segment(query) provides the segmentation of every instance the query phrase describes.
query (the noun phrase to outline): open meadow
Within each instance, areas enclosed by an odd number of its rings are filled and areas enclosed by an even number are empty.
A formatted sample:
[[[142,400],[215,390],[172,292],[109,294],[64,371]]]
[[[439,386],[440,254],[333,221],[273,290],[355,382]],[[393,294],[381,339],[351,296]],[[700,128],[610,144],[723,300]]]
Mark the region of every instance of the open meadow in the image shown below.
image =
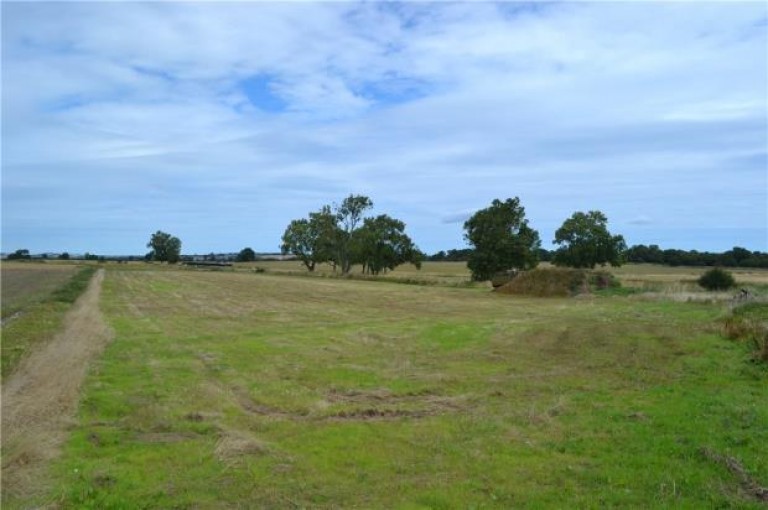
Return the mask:
[[[271,267],[263,274],[244,266],[220,272],[137,265],[107,265],[100,305],[114,338],[92,367],[83,388],[78,414],[62,453],[48,473],[47,492],[33,497],[4,490],[4,508],[51,502],[62,508],[311,508],[720,507],[760,508],[760,489],[768,480],[768,369],[751,361],[746,346],[722,338],[719,322],[728,306],[717,302],[688,302],[638,296],[538,299],[494,294],[484,287],[396,284],[391,282],[284,276]],[[455,265],[433,266],[421,276],[459,274]]]

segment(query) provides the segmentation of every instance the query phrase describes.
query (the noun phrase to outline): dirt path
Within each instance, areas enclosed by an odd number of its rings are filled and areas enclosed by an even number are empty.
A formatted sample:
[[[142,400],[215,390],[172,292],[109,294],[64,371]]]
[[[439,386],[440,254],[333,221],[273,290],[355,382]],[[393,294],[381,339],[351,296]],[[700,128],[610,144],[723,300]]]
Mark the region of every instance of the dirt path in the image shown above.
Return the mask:
[[[85,292],[65,316],[62,330],[48,343],[26,358],[4,384],[2,390],[2,498],[4,503],[18,499],[26,500],[44,494],[48,488],[44,484],[45,470],[50,461],[56,457],[73,423],[81,387],[90,362],[100,353],[111,338],[111,332],[99,311],[99,299],[104,273],[103,269],[96,273]]]

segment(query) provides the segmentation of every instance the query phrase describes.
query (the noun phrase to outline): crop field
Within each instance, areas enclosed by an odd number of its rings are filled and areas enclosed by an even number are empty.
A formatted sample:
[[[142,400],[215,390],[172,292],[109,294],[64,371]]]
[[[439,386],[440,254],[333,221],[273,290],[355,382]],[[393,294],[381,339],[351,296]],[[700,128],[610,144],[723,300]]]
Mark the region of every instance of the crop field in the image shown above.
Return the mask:
[[[0,267],[2,315],[4,319],[20,311],[26,307],[45,298],[62,285],[77,271],[77,266],[70,264],[40,264],[3,262]]]
[[[768,484],[768,369],[752,361],[745,346],[721,337],[719,321],[728,307],[719,302],[679,302],[659,296],[595,296],[584,299],[535,299],[493,294],[487,288],[285,276],[272,268],[258,274],[241,267],[233,271],[156,270],[151,266],[109,266],[102,286],[101,309],[115,336],[86,379],[77,418],[59,459],[51,467],[45,495],[3,494],[7,508],[53,503],[61,508],[300,508],[725,507],[762,508],[760,488]],[[430,267],[425,274],[459,274],[458,266]]]
[[[50,339],[60,327],[65,313],[90,278],[94,269],[69,263],[15,263],[3,262],[0,275],[2,282],[2,351],[0,355],[0,364],[3,380],[32,349]]]

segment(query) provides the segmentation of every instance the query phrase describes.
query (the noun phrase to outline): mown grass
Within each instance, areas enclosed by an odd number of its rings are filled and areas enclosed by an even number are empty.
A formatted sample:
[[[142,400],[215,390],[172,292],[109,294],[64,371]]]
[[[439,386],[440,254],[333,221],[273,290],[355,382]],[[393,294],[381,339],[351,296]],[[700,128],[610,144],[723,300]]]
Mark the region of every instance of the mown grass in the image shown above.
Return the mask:
[[[0,264],[1,314],[3,320],[21,311],[26,307],[46,299],[57,289],[66,283],[79,268],[73,264],[62,264],[27,262],[9,262],[5,261]]]
[[[719,452],[738,459],[753,478],[768,484],[768,405],[768,369],[749,363],[745,349],[720,337],[717,324],[722,308],[712,304],[625,299],[536,299],[495,295],[484,289],[394,285],[389,283],[218,272],[110,270],[105,281],[102,306],[117,336],[87,380],[77,426],[56,469],[59,488],[50,498],[62,508],[300,508],[721,507],[759,508],[759,504],[735,475],[701,451]]]
[[[18,299],[13,295],[8,295],[13,303],[15,316],[10,317],[2,326],[2,350],[0,354],[0,361],[3,380],[11,373],[26,354],[37,345],[51,338],[60,327],[65,313],[87,287],[90,280],[96,270],[95,266],[86,266],[73,269],[69,272],[57,271],[53,273],[42,265],[37,268],[25,271],[38,272],[38,274],[25,274],[23,280],[36,292],[26,292],[23,297]],[[60,286],[52,287],[47,281],[54,274]],[[69,276],[69,280],[61,280],[61,273]]]

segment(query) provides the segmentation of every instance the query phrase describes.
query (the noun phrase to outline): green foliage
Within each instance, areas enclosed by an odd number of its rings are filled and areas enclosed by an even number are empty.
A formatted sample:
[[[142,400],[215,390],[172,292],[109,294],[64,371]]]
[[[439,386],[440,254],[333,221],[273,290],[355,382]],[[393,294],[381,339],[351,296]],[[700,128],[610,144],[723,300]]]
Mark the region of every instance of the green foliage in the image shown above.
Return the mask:
[[[361,195],[350,195],[342,201],[341,205],[336,206],[335,210],[337,221],[339,225],[336,232],[336,236],[334,244],[335,248],[335,260],[339,265],[343,274],[348,273],[353,263],[353,235],[358,225],[363,219],[363,213],[367,210],[373,207],[373,203],[368,197]]]
[[[736,281],[731,273],[720,268],[714,268],[705,272],[698,280],[698,284],[705,289],[710,291],[727,290],[736,286]]]
[[[609,264],[614,267],[622,264],[622,254],[626,249],[626,245],[622,235],[612,236],[607,228],[607,218],[601,211],[589,211],[588,213],[576,212],[556,231],[554,243],[562,246],[555,252],[553,260],[556,265],[580,268],[593,268],[597,265]]]
[[[405,224],[401,221],[385,215],[380,215],[374,218],[366,218],[361,227],[354,232],[352,244],[353,248],[353,260],[363,265],[363,271],[376,275],[385,270],[391,270],[403,263],[412,263],[420,268],[421,263],[421,254],[412,241],[405,233]]]
[[[423,256],[404,231],[405,225],[402,221],[383,215],[372,218],[363,218],[365,211],[374,205],[368,197],[360,195],[351,195],[333,208],[325,206],[318,212],[309,214],[309,219],[293,220],[283,234],[281,248],[283,253],[291,253],[297,256],[311,273],[319,263],[331,263],[335,271],[338,266],[343,275],[347,275],[354,264],[362,264],[364,272],[376,274],[404,263],[409,262],[419,267]]]
[[[256,260],[256,253],[250,247],[246,247],[239,252],[236,258],[236,262],[252,262]]]
[[[538,232],[530,228],[526,219],[524,209],[520,204],[519,197],[502,202],[495,198],[490,207],[478,211],[464,224],[465,238],[475,249],[469,256],[468,266],[472,273],[473,280],[480,281],[489,280],[498,272],[513,269],[525,270],[534,268],[538,263],[538,251],[540,244]]]
[[[67,252],[62,252],[58,257],[59,260],[69,260],[70,258],[70,254]]]
[[[181,251],[181,241],[172,235],[158,230],[156,233],[152,234],[151,238],[147,245],[151,250],[147,255],[147,259],[156,261],[167,262],[173,264],[179,262]]]
[[[333,259],[335,241],[338,236],[337,218],[331,211],[330,206],[324,206],[320,211],[309,214],[309,219],[292,220],[286,229],[282,237],[281,250],[283,254],[291,253],[299,258],[309,271],[314,271],[316,265]]]
[[[9,260],[25,260],[32,259],[29,250],[25,249],[19,249],[14,252],[8,255],[7,258]]]

